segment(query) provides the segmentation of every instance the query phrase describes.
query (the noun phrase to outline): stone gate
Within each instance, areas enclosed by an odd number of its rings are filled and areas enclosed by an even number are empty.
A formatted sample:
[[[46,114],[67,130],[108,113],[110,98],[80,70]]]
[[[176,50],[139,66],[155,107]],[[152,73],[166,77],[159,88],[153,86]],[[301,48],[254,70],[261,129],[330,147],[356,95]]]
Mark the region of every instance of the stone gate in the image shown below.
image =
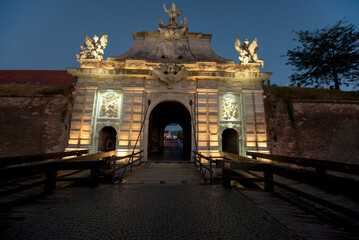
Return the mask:
[[[165,25],[161,19],[156,32],[133,32],[134,43],[130,50],[120,55],[103,60],[103,52],[107,42],[107,34],[100,38],[96,36],[92,39],[87,36],[77,57],[81,64],[80,68],[68,68],[67,72],[77,78],[74,99],[74,109],[72,117],[69,143],[67,150],[90,149],[91,153],[112,149],[116,149],[119,156],[131,153],[133,148],[145,150],[144,154],[145,160],[155,151],[160,151],[163,146],[163,131],[167,124],[177,123],[183,128],[184,136],[183,143],[185,154],[191,154],[191,150],[197,149],[204,155],[218,156],[218,152],[223,150],[244,155],[246,151],[267,152],[267,140],[264,114],[262,83],[271,77],[271,73],[260,72],[260,66],[263,62],[256,53],[258,47],[256,38],[251,44],[246,40],[242,44],[238,38],[235,43],[241,63],[237,64],[214,53],[210,46],[212,34],[194,33],[188,32],[186,17],[178,24],[178,16],[182,14],[182,10],[176,10],[174,3],[171,9],[164,9],[169,15],[169,24]]]

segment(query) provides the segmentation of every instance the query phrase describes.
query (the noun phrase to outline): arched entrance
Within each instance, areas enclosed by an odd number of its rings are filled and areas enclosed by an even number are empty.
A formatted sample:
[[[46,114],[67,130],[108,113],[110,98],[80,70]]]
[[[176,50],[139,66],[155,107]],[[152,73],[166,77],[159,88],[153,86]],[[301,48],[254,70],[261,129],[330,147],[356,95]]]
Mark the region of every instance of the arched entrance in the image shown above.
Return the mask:
[[[191,154],[191,117],[189,112],[185,106],[178,102],[174,101],[169,101],[160,103],[153,109],[149,117],[148,142],[148,160],[154,160],[169,161],[173,160],[182,161],[189,161]],[[179,142],[181,150],[176,153],[172,152],[172,153],[165,152],[165,142],[164,131],[167,125],[172,123],[177,123],[183,130],[183,135],[182,142]]]
[[[222,151],[225,152],[232,153],[238,155],[239,153],[239,136],[236,130],[234,129],[225,129],[222,133]]]
[[[116,130],[112,127],[108,127],[108,126],[102,129],[99,134],[98,151],[110,151],[115,150],[116,146],[116,138],[117,134]]]

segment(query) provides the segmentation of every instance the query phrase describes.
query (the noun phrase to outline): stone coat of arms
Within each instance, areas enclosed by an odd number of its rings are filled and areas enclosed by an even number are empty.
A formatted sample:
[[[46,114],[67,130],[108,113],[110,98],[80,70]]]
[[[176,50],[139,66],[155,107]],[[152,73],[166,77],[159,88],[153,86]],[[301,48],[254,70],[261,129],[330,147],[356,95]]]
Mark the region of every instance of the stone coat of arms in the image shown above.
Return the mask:
[[[222,116],[224,120],[227,120],[236,119],[239,117],[238,108],[238,103],[235,99],[229,98],[223,98],[222,107]]]

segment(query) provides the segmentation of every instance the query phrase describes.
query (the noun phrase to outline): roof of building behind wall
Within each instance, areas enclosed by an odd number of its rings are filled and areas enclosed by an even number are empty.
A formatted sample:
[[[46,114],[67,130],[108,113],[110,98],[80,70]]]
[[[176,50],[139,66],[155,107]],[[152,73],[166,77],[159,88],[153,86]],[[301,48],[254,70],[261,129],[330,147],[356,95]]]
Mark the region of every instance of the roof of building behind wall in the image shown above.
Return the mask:
[[[37,85],[72,85],[76,83],[76,78],[68,74],[66,70],[0,70],[0,84],[8,84],[12,85],[16,84]]]

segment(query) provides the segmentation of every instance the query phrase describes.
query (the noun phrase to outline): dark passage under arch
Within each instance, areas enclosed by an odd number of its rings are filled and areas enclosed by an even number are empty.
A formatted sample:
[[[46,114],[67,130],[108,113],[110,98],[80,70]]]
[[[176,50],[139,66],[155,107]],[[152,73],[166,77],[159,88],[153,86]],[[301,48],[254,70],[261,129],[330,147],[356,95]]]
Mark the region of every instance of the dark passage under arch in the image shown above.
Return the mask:
[[[110,151],[115,150],[116,146],[116,138],[117,134],[116,130],[112,127],[108,127],[108,126],[102,129],[99,134],[98,151]]]
[[[189,161],[191,154],[191,119],[190,114],[186,107],[182,104],[178,102],[173,101],[169,101],[160,103],[153,109],[149,117],[148,145],[148,154],[149,160],[180,161]],[[179,148],[173,149],[166,149],[165,146],[164,131],[167,125],[172,123],[175,123],[181,126],[183,130],[183,140],[178,143]]]
[[[222,151],[225,152],[232,153],[238,155],[239,153],[239,136],[236,130],[234,129],[225,129],[222,134]]]

